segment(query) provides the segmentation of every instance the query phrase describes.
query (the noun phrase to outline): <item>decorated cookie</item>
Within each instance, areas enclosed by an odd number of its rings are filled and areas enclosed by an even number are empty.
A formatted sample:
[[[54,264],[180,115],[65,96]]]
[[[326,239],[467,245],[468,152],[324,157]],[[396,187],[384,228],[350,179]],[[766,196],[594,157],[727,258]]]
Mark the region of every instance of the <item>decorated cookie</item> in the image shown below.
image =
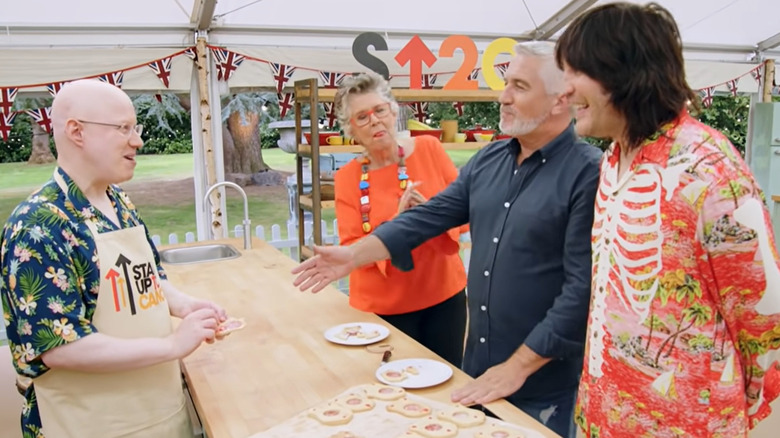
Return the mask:
[[[466,428],[478,426],[484,423],[486,418],[486,417],[483,411],[460,406],[455,408],[437,412],[437,418],[456,424],[459,428]]]
[[[405,432],[395,438],[424,438],[423,436],[413,432],[409,431],[405,431]]]
[[[380,336],[380,332],[376,330],[371,330],[373,331],[365,331],[367,332],[360,331],[357,335],[358,338],[369,339],[369,340]]]
[[[381,375],[387,382],[399,382],[407,379],[407,375],[405,372],[396,370],[389,369],[382,372]]]
[[[375,407],[375,402],[367,397],[364,393],[351,393],[349,394],[338,398],[333,402],[348,408],[354,412],[362,412],[370,410]]]
[[[389,401],[390,400],[396,400],[404,396],[407,392],[402,388],[379,384],[371,384],[363,388],[366,392],[367,396],[370,398]]]
[[[409,365],[411,366],[407,366],[404,370],[405,373],[412,375],[419,375],[419,369],[418,371],[417,367],[413,366]]]
[[[335,335],[338,339],[346,340],[353,336],[358,337],[361,332],[361,325],[356,325],[354,326],[347,326],[343,327],[341,331]]]
[[[455,437],[458,433],[458,429],[457,425],[449,422],[437,419],[432,416],[429,416],[424,419],[410,426],[409,431],[416,433],[424,437],[431,438],[446,438]]]
[[[223,337],[228,335],[233,332],[244,328],[246,324],[244,318],[236,318],[230,317],[225,321],[219,324],[215,332],[217,337]]]
[[[325,425],[341,425],[349,423],[353,416],[353,412],[348,408],[335,403],[329,403],[324,405],[309,409],[308,415]]]
[[[431,414],[431,408],[421,403],[403,398],[387,405],[387,411],[413,418],[426,416]]]
[[[516,430],[508,429],[501,426],[494,424],[493,424],[481,429],[478,433],[474,435],[474,438],[525,438],[525,434]]]
[[[329,438],[362,438],[364,437],[360,436],[348,431],[342,431],[337,433],[330,436]]]

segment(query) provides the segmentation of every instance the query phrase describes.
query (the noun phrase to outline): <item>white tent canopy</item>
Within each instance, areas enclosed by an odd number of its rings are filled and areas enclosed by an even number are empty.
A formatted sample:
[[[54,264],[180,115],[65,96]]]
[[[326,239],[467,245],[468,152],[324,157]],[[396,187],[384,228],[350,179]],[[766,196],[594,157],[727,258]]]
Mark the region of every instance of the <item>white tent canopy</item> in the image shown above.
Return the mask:
[[[380,10],[379,5],[357,0],[142,0],[122,5],[102,0],[29,0],[8,2],[0,18],[0,87],[21,86],[20,92],[41,91],[23,86],[75,79],[117,71],[159,59],[193,45],[198,29],[205,29],[209,44],[259,59],[300,67],[290,81],[315,76],[317,70],[351,72],[366,69],[353,58],[351,44],[360,32],[378,32],[386,38],[389,51],[376,54],[386,62],[394,76],[409,73],[392,58],[414,35],[420,35],[434,54],[445,37],[461,33],[472,38],[481,52],[495,38],[534,39],[555,39],[567,22],[581,11],[607,2],[596,0],[500,0],[486,5],[458,0],[396,0]],[[667,0],[658,2],[670,9],[678,21],[686,49],[689,81],[694,89],[718,85],[747,73],[764,58],[780,58],[780,25],[776,25],[774,2],[767,0]],[[247,61],[230,80],[230,87],[271,87],[275,84],[267,67]],[[122,87],[128,90],[158,91],[165,87],[148,71],[127,73]],[[172,73],[171,91],[189,91],[192,74],[184,57],[176,57]],[[425,72],[453,72],[461,64],[460,52],[451,59],[441,58]],[[740,81],[740,91],[756,92],[755,81]]]
[[[393,87],[407,87],[409,68],[398,65],[393,57],[417,34],[439,59],[423,72],[440,74],[436,86],[441,86],[464,60],[459,51],[451,58],[441,57],[437,51],[442,41],[452,35],[466,35],[474,41],[480,53],[495,39],[507,36],[516,40],[555,40],[568,23],[582,11],[607,2],[600,0],[500,0],[484,3],[461,0],[395,0],[381,3],[359,0],[139,0],[129,3],[101,0],[7,0],[0,9],[0,88],[17,87],[19,94],[46,93],[46,84],[124,71],[122,88],[131,92],[190,92],[194,111],[200,102],[197,71],[183,51],[194,46],[200,36],[212,47],[220,47],[247,57],[227,82],[217,81],[215,63],[210,60],[208,90],[211,114],[220,114],[219,95],[231,90],[272,88],[276,85],[268,62],[297,67],[286,86],[301,78],[317,77],[319,72],[353,72],[367,69],[356,61],[351,50],[354,39],[363,32],[379,32],[387,42],[388,51],[371,52],[389,66]],[[780,58],[780,29],[776,17],[776,0],[658,0],[677,18],[684,45],[688,80],[692,88],[728,91],[726,83],[735,80],[740,92],[757,93],[758,84],[749,73],[761,66],[763,60]],[[196,212],[199,240],[207,237],[210,231],[202,197],[208,182],[223,180],[220,117],[210,117],[214,153],[212,159],[205,155],[202,135],[194,135]],[[147,63],[172,56],[169,87],[165,87]],[[194,134],[202,133],[201,117],[192,117]],[[501,54],[494,62],[501,63],[509,58]],[[216,169],[216,174],[206,175],[206,168]]]

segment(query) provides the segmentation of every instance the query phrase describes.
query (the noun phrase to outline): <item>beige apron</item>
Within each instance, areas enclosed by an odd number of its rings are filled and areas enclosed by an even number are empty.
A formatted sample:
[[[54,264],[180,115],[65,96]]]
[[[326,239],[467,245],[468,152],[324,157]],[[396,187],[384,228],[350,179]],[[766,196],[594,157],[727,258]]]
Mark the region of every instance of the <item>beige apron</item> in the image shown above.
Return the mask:
[[[121,437],[167,438],[192,437],[193,433],[185,403],[179,362],[176,360],[132,371],[111,373],[86,373],[53,369],[35,379],[33,384],[38,402],[43,431],[47,438],[98,438]],[[142,225],[98,234],[94,221],[85,221],[94,237],[99,259],[101,281],[95,310],[92,322],[100,333],[119,338],[163,337],[173,333],[168,304],[163,295],[152,251]],[[55,171],[55,179],[67,196],[67,189],[61,177]]]

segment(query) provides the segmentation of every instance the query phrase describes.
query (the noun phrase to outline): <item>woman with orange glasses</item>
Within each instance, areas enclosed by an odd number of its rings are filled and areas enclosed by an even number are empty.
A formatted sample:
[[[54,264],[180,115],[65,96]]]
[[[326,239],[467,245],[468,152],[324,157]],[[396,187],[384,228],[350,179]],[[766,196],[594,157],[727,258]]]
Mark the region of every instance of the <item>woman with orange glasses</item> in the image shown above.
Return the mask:
[[[438,193],[457,177],[457,170],[437,138],[426,136],[398,139],[396,129],[398,105],[392,96],[389,83],[376,73],[365,73],[344,79],[337,93],[335,102],[340,125],[348,135],[365,148],[364,154],[340,169],[335,176],[336,214],[341,245],[350,245],[369,235],[375,227]],[[415,268],[407,272],[399,271],[386,260],[356,269],[350,276],[350,306],[360,310],[375,313],[425,346],[456,366],[461,367],[466,319],[466,273],[459,255],[459,228],[451,230],[423,244],[412,252]]]

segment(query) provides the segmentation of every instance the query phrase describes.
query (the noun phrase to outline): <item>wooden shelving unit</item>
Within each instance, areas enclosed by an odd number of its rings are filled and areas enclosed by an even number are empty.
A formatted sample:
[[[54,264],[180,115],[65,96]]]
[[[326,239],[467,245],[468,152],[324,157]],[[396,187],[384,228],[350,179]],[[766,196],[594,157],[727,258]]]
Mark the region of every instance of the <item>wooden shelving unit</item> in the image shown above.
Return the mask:
[[[298,80],[294,82],[295,102],[296,139],[302,138],[302,110],[304,105],[309,106],[309,112],[311,135],[311,144],[298,144],[296,158],[298,209],[298,227],[299,257],[301,261],[313,256],[313,249],[307,246],[304,225],[304,211],[312,212],[312,229],[314,245],[322,245],[321,209],[335,208],[335,200],[323,201],[322,196],[320,176],[320,153],[358,153],[363,151],[362,146],[356,145],[330,146],[332,145],[319,145],[318,106],[320,102],[334,102],[336,89],[319,89],[317,79]],[[490,90],[394,89],[393,94],[398,102],[464,102],[497,101],[500,91]],[[463,143],[442,143],[445,150],[465,150],[478,149],[486,146],[489,142],[467,142]],[[307,158],[311,160],[311,192],[304,195],[303,162]]]

